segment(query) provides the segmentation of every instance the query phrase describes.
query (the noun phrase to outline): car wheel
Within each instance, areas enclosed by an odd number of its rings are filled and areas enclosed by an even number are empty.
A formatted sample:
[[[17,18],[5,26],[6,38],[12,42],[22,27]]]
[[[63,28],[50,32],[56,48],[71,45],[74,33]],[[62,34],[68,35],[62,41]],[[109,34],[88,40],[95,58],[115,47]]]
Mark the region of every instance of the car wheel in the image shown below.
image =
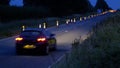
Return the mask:
[[[46,45],[44,54],[47,55],[49,54],[49,46],[47,46]]]
[[[56,40],[54,46],[52,49],[54,52],[57,48]]]
[[[19,47],[16,47],[16,55],[22,55],[23,54],[23,50]]]
[[[52,49],[54,52],[57,48],[56,45],[56,43]]]
[[[16,50],[16,54],[19,55],[23,54],[22,53],[20,50]]]

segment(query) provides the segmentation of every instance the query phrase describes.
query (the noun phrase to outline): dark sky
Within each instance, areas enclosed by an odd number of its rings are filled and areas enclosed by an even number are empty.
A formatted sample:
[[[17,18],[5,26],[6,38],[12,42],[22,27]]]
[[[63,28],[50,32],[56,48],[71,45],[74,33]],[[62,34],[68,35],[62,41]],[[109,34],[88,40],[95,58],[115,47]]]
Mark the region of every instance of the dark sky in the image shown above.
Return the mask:
[[[111,8],[116,9],[120,8],[120,0],[105,0]],[[23,0],[11,0],[10,5],[23,6]],[[97,0],[89,0],[93,6],[94,6]]]

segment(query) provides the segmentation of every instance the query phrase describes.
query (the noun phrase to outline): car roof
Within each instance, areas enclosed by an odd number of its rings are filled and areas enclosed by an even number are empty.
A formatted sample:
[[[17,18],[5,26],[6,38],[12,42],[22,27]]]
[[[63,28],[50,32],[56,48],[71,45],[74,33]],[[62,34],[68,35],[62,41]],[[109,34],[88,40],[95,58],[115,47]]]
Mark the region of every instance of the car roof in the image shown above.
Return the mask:
[[[47,31],[45,29],[41,28],[27,28],[23,31]]]
[[[42,28],[27,28],[23,31],[21,32],[32,31],[36,31],[41,32],[46,35],[48,36],[52,33],[47,30]]]

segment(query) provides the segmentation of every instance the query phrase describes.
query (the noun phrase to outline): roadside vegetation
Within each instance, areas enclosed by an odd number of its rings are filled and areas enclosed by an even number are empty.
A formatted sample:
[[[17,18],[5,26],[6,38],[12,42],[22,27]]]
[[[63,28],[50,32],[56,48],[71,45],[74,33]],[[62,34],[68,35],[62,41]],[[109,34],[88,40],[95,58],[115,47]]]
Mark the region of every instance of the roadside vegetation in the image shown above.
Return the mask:
[[[38,28],[39,28],[40,23],[43,29],[43,23],[47,23],[46,26],[47,28],[53,26],[57,25],[56,24],[56,21],[59,20],[60,24],[64,24],[65,23],[65,19],[63,18],[52,17],[50,18],[46,18],[36,19],[32,19],[28,20],[30,19],[25,20],[21,20],[8,22],[4,23],[0,23],[0,30],[1,28],[0,35],[0,39],[9,37],[17,35],[22,31],[22,26],[25,26],[25,28],[29,27],[33,28],[31,27],[35,28],[33,27]]]
[[[39,24],[41,24],[43,28],[43,23],[47,23],[46,25],[47,27],[56,26],[56,21],[59,21],[60,26],[61,24],[65,24],[66,23],[66,19],[70,19],[77,18],[75,19],[79,20],[79,18],[83,16],[87,16],[91,14],[95,14],[97,13],[93,12],[85,14],[79,15],[81,14],[75,14],[67,16],[57,17],[49,17],[50,14],[51,16],[51,11],[47,8],[41,7],[23,7],[5,6],[0,5],[0,11],[1,9],[0,13],[1,17],[0,15],[0,30],[1,28],[0,35],[0,39],[9,37],[14,36],[19,34],[22,29],[22,26],[29,27],[39,27]]]
[[[33,28],[31,27],[39,28],[39,26],[40,24],[43,29],[43,24],[46,23],[46,27],[49,28],[47,27],[52,27],[56,26],[58,20],[59,25],[64,24],[66,24],[66,21],[69,20],[70,22],[70,19],[75,20],[73,19],[78,20],[80,20],[80,16],[81,17],[87,16],[86,17],[91,14],[82,15],[78,14],[74,14],[72,15],[60,17],[44,17],[46,18],[42,17],[44,18],[34,19],[35,18],[31,19],[20,20],[16,20],[7,22],[0,22],[0,30],[1,28],[0,35],[0,39],[9,37],[18,35],[21,31],[22,30],[22,26],[25,26],[25,28],[29,27]],[[93,14],[97,14],[95,13],[90,13]]]
[[[75,41],[72,45],[72,51],[69,53],[65,54],[63,58],[55,64],[51,66],[53,67],[50,68],[120,68],[120,39],[120,12],[116,12],[118,13],[115,13],[110,17],[104,21],[99,24],[94,28],[93,29],[92,35],[85,40],[84,42],[80,43],[79,40]]]

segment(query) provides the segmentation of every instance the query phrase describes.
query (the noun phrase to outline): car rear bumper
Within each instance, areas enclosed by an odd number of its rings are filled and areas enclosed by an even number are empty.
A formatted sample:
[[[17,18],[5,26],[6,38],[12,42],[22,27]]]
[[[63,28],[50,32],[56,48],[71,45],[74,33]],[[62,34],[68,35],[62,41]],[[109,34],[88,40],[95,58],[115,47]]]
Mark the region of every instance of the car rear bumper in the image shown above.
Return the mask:
[[[16,44],[16,51],[23,52],[24,53],[28,52],[29,53],[37,53],[41,52],[45,50],[46,46],[48,46],[48,44],[46,43],[42,43],[42,44]],[[27,45],[28,45],[28,49],[27,46]],[[25,47],[26,45],[26,49]],[[30,46],[30,47],[29,48],[29,46]]]

